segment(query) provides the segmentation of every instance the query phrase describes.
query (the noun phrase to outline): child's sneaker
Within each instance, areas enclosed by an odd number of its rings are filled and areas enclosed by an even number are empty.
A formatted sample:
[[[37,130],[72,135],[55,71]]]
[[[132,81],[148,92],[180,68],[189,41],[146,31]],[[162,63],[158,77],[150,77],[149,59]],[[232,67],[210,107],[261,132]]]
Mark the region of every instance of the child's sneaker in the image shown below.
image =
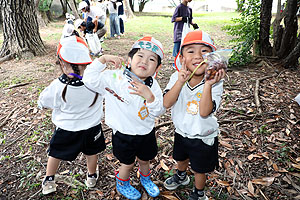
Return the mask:
[[[96,175],[90,176],[89,176],[87,172],[87,178],[85,182],[85,185],[89,188],[95,187],[97,181],[99,176],[99,171],[97,170],[95,174]]]
[[[46,195],[52,193],[56,191],[56,185],[54,180],[44,180],[42,184],[42,194]]]
[[[140,176],[141,174],[140,179],[141,183],[147,192],[151,197],[156,197],[158,196],[160,192],[158,187],[151,181],[150,176],[150,171],[147,175],[143,175],[139,169]]]
[[[178,174],[178,172],[171,177],[167,179],[166,180],[164,183],[164,187],[169,190],[174,190],[181,185],[188,185],[190,181],[189,176],[185,174],[186,175],[180,176]]]
[[[139,191],[130,185],[130,178],[129,178],[126,180],[120,179],[119,176],[119,172],[116,172],[116,188],[119,193],[127,198],[131,200],[136,200],[141,198],[141,195]]]
[[[205,194],[205,193],[204,191],[202,195],[198,194],[194,191],[193,191],[189,197],[189,199],[187,200],[208,200],[208,198]]]

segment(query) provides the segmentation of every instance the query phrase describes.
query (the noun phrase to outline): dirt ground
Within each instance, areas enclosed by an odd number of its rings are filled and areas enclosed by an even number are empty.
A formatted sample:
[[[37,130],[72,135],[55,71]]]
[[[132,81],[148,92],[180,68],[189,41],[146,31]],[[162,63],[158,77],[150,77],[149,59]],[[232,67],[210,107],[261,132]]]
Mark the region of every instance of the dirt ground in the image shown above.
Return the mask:
[[[221,107],[217,112],[221,133],[219,137],[219,160],[220,168],[209,174],[206,186],[207,196],[211,199],[300,199],[300,154],[299,147],[300,125],[300,106],[293,100],[300,91],[300,69],[285,69],[271,60],[263,59],[243,68],[229,69],[225,80],[224,93]],[[0,200],[9,199],[123,199],[116,193],[114,171],[118,169],[119,163],[112,154],[111,137],[111,130],[104,124],[104,132],[106,139],[107,147],[105,151],[99,154],[98,158],[100,177],[94,189],[88,189],[83,185],[86,175],[85,158],[80,154],[74,162],[62,162],[56,176],[58,185],[56,193],[45,196],[41,194],[41,181],[45,173],[47,158],[46,150],[54,127],[51,121],[51,110],[39,110],[36,103],[40,92],[54,79],[59,76],[60,72],[56,62],[55,54],[57,41],[45,41],[47,55],[24,60],[13,60],[0,64]],[[192,184],[173,191],[166,191],[163,187],[163,181],[173,173],[176,163],[172,158],[172,149],[174,128],[171,122],[169,110],[156,121],[159,152],[156,158],[151,162],[152,178],[159,187],[161,192],[157,199],[183,200],[187,198],[192,189]],[[134,33],[127,33],[120,39],[108,39],[104,41],[106,48],[104,54],[120,55],[125,58],[133,42]],[[167,53],[162,69],[157,78],[163,90],[173,72],[171,52]],[[131,175],[131,182],[142,194],[142,199],[150,199],[140,184],[138,178],[136,165]],[[171,33],[168,37],[160,38],[167,52],[172,50]],[[225,37],[221,33],[214,33],[214,37]],[[261,103],[259,108],[256,99]],[[40,34],[48,34],[42,30]],[[189,175],[193,176],[189,168]],[[53,29],[47,32],[57,31]]]

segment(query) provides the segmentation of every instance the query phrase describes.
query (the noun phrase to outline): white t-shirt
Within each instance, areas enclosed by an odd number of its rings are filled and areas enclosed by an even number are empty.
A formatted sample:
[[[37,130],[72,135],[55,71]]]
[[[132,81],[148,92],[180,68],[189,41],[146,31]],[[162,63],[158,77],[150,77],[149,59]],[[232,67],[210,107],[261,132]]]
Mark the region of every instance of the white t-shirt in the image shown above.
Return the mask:
[[[175,104],[171,108],[171,113],[173,122],[176,129],[175,131],[184,137],[195,139],[193,138],[202,139],[207,139],[216,137],[219,133],[217,120],[213,113],[206,117],[201,117],[199,113],[199,101],[201,100],[201,96],[203,92],[204,84],[204,79],[202,82],[192,88],[187,82],[182,88],[178,98]],[[212,86],[212,99],[214,102],[217,111],[221,101],[221,96],[223,92],[223,80],[222,80]],[[171,75],[169,82],[164,90],[166,91],[171,89],[178,79],[178,73],[177,71]],[[211,144],[211,140],[207,143]]]
[[[151,78],[153,82],[150,89],[155,97],[154,103],[145,103],[145,100],[139,95],[130,94],[131,91],[128,87],[130,84],[127,79],[123,74],[123,70],[107,70],[103,71],[107,66],[96,59],[92,64],[88,65],[84,73],[83,80],[84,84],[90,89],[99,93],[104,94],[105,102],[105,123],[112,128],[114,133],[118,131],[124,134],[131,135],[145,135],[151,132],[155,124],[155,118],[164,113],[163,100],[162,92],[158,83],[156,80]],[[146,114],[148,109],[148,115]],[[114,93],[110,92],[114,91]]]
[[[94,100],[96,93],[88,89],[85,85],[77,86],[68,85],[65,97],[66,103],[62,98],[62,92],[66,84],[62,82],[64,81],[61,76],[59,79],[55,79],[50,85],[43,90],[39,97],[38,104],[40,108],[48,108],[52,109],[52,121],[56,126],[65,130],[72,131],[76,131],[85,130],[97,125],[101,123],[101,119],[103,115],[103,98],[100,94],[95,104],[90,107]]]
[[[86,14],[85,18],[91,17],[93,19],[97,17],[98,16],[99,18],[107,16],[105,15],[107,14],[103,12],[102,9],[98,8],[100,7],[94,6],[90,6],[90,12],[86,12]]]
[[[123,4],[120,2],[116,2],[116,10],[114,7],[112,2],[110,0],[108,3],[108,10],[110,14],[114,13],[118,14],[118,7],[121,5]]]

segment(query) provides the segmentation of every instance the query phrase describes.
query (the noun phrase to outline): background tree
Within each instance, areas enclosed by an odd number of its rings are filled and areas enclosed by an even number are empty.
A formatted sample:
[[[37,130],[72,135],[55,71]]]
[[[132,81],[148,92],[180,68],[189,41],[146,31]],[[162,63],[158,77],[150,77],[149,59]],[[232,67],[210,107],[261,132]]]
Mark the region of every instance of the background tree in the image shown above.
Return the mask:
[[[6,60],[16,57],[29,57],[34,56],[41,55],[45,53],[45,47],[41,39],[39,31],[39,27],[37,21],[36,10],[34,0],[29,0],[25,1],[21,0],[3,0],[0,2],[0,6],[3,22],[3,33],[4,39],[0,53],[0,63]]]
[[[151,0],[138,0],[139,10],[139,12],[142,12],[144,8],[146,3],[150,2],[148,1],[153,1]]]
[[[134,16],[133,11],[130,6],[129,1],[130,0],[124,0],[124,10],[125,14],[127,17],[128,18],[133,18]]]

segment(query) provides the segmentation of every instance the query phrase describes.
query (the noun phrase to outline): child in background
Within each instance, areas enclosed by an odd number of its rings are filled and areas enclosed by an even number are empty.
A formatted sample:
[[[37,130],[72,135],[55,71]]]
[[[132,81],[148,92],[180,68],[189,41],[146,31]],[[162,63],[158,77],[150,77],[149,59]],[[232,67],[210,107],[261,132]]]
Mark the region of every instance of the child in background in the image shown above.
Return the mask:
[[[163,51],[161,43],[152,37],[143,37],[134,44],[128,55],[128,68],[124,69],[110,70],[104,70],[106,67],[106,63],[113,63],[117,68],[121,67],[122,58],[116,56],[104,55],[89,65],[85,71],[83,80],[85,85],[91,89],[102,94],[105,90],[105,123],[113,129],[112,143],[114,156],[120,161],[121,165],[120,169],[116,174],[116,185],[117,191],[129,199],[139,199],[141,196],[140,192],[130,185],[130,180],[129,175],[132,170],[137,158],[139,164],[140,182],[151,197],[155,197],[159,195],[159,188],[150,180],[150,160],[154,159],[157,154],[158,149],[156,139],[154,126],[156,117],[164,113],[162,92],[158,83],[153,77],[160,68],[163,57]]]
[[[46,176],[42,184],[42,194],[48,194],[56,191],[55,174],[61,160],[72,161],[76,159],[77,155],[81,152],[86,155],[88,172],[85,183],[87,187],[95,187],[98,176],[96,171],[97,163],[97,154],[105,149],[105,144],[104,137],[102,133],[101,120],[103,113],[103,101],[102,97],[86,88],[82,81],[82,75],[87,65],[92,62],[86,43],[80,38],[75,36],[71,36],[60,40],[57,52],[61,69],[63,73],[59,78],[55,80],[47,87],[43,91],[40,95],[38,102],[39,108],[48,108],[52,109],[52,121],[56,127],[50,142],[48,163],[47,164]]]
[[[171,20],[173,24],[174,21],[174,40],[173,57],[176,57],[179,51],[182,37],[182,32],[184,24],[184,23],[188,23],[192,25],[194,29],[195,29],[199,28],[197,24],[192,22],[193,17],[192,16],[192,8],[191,8],[187,5],[193,0],[184,0],[176,7]]]
[[[171,108],[172,119],[175,127],[175,137],[174,142],[173,157],[177,162],[177,173],[164,182],[164,186],[169,190],[174,190],[181,185],[187,185],[190,181],[186,171],[190,163],[195,176],[195,187],[188,200],[203,200],[208,199],[205,194],[204,190],[206,179],[205,173],[211,172],[218,167],[218,135],[219,133],[217,120],[213,113],[220,107],[221,100],[221,96],[223,92],[223,80],[221,80],[225,75],[224,69],[219,70],[213,79],[206,79],[204,75],[207,64],[203,64],[203,55],[216,50],[213,42],[208,34],[203,31],[192,31],[187,34],[181,46],[180,55],[175,59],[180,59],[181,67],[180,71],[173,73],[164,92],[164,104],[165,108]]]
[[[112,38],[114,38],[116,34],[119,40],[121,35],[120,30],[120,21],[118,15],[118,7],[122,5],[119,1],[118,3],[117,0],[110,0],[108,3],[109,18],[110,22],[110,33]]]

